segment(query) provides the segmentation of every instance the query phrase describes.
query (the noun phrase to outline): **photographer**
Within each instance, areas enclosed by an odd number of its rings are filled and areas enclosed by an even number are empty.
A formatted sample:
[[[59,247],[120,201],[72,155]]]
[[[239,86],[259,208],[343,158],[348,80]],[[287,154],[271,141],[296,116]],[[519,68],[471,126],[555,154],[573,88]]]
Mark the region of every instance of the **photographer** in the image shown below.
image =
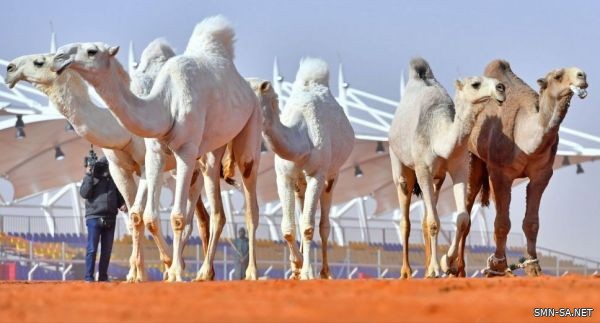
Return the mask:
[[[94,281],[95,262],[99,241],[101,244],[101,252],[98,269],[98,281],[108,281],[108,277],[107,272],[109,264],[113,242],[116,220],[119,209],[125,209],[124,200],[117,188],[109,172],[108,163],[105,157],[97,160],[94,152],[90,150],[90,156],[85,158],[85,162],[87,170],[80,189],[80,194],[85,200],[85,215],[88,234],[86,257],[86,268],[85,281],[90,282]]]

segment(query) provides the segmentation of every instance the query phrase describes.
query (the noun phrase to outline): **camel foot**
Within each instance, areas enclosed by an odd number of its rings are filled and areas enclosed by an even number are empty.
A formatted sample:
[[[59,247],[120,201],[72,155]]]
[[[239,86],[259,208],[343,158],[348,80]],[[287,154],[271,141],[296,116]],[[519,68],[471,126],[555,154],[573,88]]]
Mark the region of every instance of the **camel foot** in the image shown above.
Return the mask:
[[[245,274],[245,280],[257,280],[258,278],[257,270],[256,267],[253,268],[249,266],[246,271]]]
[[[493,253],[487,260],[487,267],[480,272],[487,277],[495,277],[499,276],[506,277],[513,277],[514,275],[508,265],[505,257],[501,258],[497,258]]]
[[[311,280],[313,277],[310,269],[302,269],[300,273],[300,280]]]
[[[182,276],[182,272],[181,268],[175,268],[175,266],[173,266],[169,268],[165,273],[167,275],[166,280],[166,282],[181,282],[183,281]]]
[[[135,283],[140,282],[147,281],[147,277],[145,269],[143,265],[139,264],[132,264],[131,266],[130,264],[130,269],[126,277],[126,281],[130,283]]]
[[[400,279],[408,279],[412,278],[412,271],[410,266],[405,266],[403,265],[401,269]]]
[[[290,264],[292,271],[290,278],[296,280],[301,279],[301,271],[303,262],[302,257],[297,258],[299,259],[294,259],[293,255],[291,255],[290,258]]]
[[[541,268],[537,259],[528,259],[523,263],[524,267],[523,267],[526,273],[529,277],[537,277],[543,275],[542,269]]]
[[[332,277],[329,268],[323,268],[320,272],[320,278],[323,279],[329,280],[333,278]]]
[[[435,263],[432,263],[427,270],[427,272],[425,276],[425,278],[438,278],[442,276],[440,274],[441,272],[439,264]]]
[[[210,281],[214,280],[214,276],[215,276],[214,270],[212,267],[206,266],[203,265],[198,272],[194,281]]]
[[[448,257],[445,253],[440,260],[441,271],[450,277],[455,277],[459,276],[459,272],[458,267],[455,260],[451,261],[450,261]]]

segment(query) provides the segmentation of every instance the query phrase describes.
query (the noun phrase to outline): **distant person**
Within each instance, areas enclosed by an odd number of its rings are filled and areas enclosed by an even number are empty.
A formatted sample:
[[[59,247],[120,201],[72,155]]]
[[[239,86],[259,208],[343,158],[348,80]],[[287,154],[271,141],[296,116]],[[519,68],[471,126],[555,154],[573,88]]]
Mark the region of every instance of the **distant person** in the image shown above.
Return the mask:
[[[99,241],[101,246],[101,251],[98,269],[98,281],[108,281],[108,276],[107,272],[110,260],[116,223],[116,219],[119,209],[125,210],[124,200],[117,188],[110,174],[107,160],[104,156],[98,160],[94,160],[95,155],[91,150],[90,157],[86,157],[86,173],[83,179],[79,194],[85,199],[85,215],[88,234],[86,257],[86,265],[85,282],[94,282],[95,264]]]
[[[238,237],[234,241],[234,249],[235,264],[234,279],[239,280],[245,279],[245,273],[249,263],[249,241],[246,235],[246,231],[244,228],[240,228],[238,232]]]

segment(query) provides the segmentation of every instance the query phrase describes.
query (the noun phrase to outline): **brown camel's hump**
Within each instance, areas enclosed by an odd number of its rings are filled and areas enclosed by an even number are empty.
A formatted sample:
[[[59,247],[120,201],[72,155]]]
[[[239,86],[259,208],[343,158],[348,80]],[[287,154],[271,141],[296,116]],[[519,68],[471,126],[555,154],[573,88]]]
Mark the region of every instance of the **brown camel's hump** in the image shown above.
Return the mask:
[[[507,95],[507,100],[503,107],[504,109],[514,107],[532,107],[537,109],[538,94],[528,85],[512,71],[510,64],[508,61],[500,59],[495,59],[487,65],[484,71],[484,76],[498,79],[500,81],[505,84]]]

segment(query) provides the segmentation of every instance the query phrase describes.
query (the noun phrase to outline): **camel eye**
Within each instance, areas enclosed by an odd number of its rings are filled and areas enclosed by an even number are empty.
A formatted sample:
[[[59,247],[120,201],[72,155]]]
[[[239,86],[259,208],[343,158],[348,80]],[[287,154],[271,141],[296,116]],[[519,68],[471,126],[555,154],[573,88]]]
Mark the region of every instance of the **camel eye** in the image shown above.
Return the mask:
[[[98,50],[96,49],[88,49],[87,52],[88,56],[91,57],[95,56],[97,54]]]
[[[477,89],[476,90],[480,88],[481,82],[476,82],[472,84],[473,89]]]
[[[38,68],[43,66],[44,64],[44,62],[42,61],[36,60],[33,62],[34,66],[38,67]]]

